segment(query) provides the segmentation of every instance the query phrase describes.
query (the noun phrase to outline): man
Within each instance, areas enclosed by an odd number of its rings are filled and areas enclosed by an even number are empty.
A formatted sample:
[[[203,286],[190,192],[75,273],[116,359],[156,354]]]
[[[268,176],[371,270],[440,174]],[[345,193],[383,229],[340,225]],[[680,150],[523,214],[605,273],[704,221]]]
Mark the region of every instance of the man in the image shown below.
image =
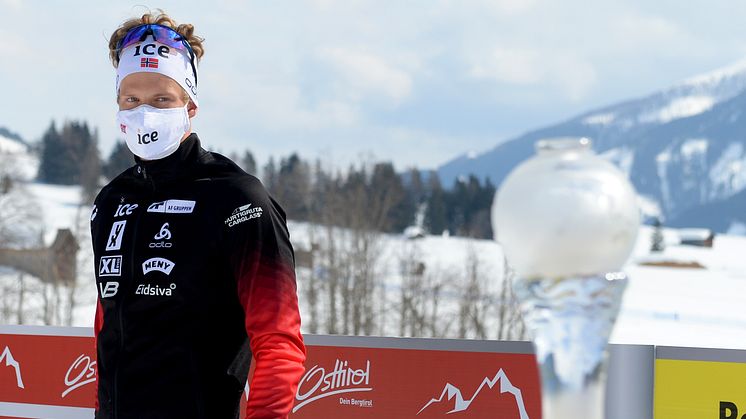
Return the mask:
[[[247,418],[285,418],[292,407],[297,384],[304,370],[305,348],[300,330],[293,253],[283,209],[271,198],[261,183],[226,157],[203,150],[196,134],[191,132],[191,120],[197,113],[197,61],[203,54],[202,39],[193,35],[193,25],[178,25],[164,13],[157,15],[146,14],[123,23],[110,38],[110,54],[117,73],[118,124],[137,163],[107,184],[97,196],[90,219],[99,294],[94,327],[98,358],[98,383],[96,419],[159,418],[238,418],[239,404],[253,354],[255,364],[247,405]]]

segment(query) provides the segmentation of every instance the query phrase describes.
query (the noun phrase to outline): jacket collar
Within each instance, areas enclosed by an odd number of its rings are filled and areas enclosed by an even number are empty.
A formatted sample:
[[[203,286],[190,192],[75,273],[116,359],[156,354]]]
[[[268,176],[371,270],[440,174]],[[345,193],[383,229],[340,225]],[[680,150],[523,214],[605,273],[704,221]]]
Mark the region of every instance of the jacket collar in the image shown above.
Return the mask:
[[[185,140],[181,142],[177,150],[170,155],[158,160],[144,160],[137,156],[133,156],[136,164],[134,168],[134,173],[137,178],[144,179],[149,179],[158,182],[173,180],[185,177],[190,174],[190,169],[199,161],[201,156],[207,152],[201,148],[201,143],[196,133],[191,133]]]

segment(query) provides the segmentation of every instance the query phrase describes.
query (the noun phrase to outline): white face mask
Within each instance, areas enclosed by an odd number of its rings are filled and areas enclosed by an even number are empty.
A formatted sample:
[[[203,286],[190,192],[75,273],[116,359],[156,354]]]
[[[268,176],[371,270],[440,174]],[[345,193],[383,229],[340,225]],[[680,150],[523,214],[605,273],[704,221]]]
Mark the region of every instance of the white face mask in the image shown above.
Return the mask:
[[[129,110],[122,110],[117,113],[117,120],[122,131],[125,135],[126,144],[132,153],[145,160],[155,160],[163,158],[172,154],[177,150],[184,135],[191,128],[186,104],[184,107],[162,109],[144,104]]]

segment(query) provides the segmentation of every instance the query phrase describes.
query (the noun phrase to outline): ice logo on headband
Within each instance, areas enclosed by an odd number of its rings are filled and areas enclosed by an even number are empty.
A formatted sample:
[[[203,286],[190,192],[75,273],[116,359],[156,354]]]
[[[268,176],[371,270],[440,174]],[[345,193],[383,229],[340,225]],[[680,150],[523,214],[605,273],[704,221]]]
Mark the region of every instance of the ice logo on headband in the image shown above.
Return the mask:
[[[117,70],[117,92],[122,81],[130,74],[140,72],[155,72],[165,75],[177,82],[187,93],[194,104],[198,106],[196,85],[193,80],[194,76],[190,58],[183,52],[156,41],[149,40],[142,43],[131,45],[123,50]]]

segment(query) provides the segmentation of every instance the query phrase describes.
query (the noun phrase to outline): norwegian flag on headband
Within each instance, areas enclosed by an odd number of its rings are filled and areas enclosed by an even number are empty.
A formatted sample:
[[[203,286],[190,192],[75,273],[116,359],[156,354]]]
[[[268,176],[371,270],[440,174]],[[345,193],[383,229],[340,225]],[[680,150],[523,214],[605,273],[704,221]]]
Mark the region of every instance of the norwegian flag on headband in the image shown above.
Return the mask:
[[[140,67],[143,68],[158,68],[158,59],[156,58],[141,58]]]

